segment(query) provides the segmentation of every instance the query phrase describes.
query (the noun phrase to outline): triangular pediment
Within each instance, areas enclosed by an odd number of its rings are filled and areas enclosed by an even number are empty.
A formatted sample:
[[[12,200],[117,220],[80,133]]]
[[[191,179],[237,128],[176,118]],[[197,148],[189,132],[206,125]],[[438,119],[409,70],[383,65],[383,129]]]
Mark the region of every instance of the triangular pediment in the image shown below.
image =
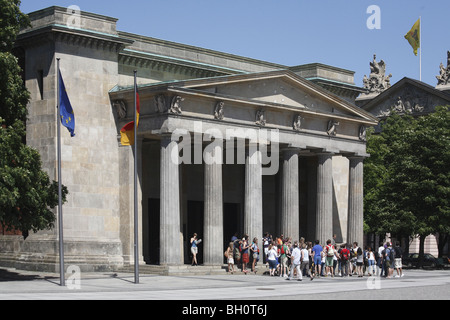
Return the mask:
[[[422,82],[405,77],[394,85],[373,99],[362,107],[366,111],[379,118],[384,118],[388,116],[394,111],[400,114],[404,113],[417,114],[426,114],[434,111],[437,106],[450,105],[450,95],[442,92]]]
[[[287,108],[291,108],[309,112],[322,113],[332,116],[333,114],[343,117],[359,118],[367,122],[376,122],[377,120],[372,115],[343,99],[327,91],[321,87],[303,78],[288,70],[279,70],[270,72],[246,74],[184,81],[179,83],[173,83],[173,87],[182,88],[197,92],[201,92],[218,96],[231,97],[238,99]]]

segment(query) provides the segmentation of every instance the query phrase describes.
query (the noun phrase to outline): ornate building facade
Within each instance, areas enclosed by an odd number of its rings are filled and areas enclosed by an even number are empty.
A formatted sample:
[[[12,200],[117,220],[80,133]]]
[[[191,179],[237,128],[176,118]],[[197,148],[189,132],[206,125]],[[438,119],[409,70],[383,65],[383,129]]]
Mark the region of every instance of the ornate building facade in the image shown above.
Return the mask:
[[[116,30],[117,19],[81,11],[77,27],[68,23],[72,13],[65,8],[51,7],[30,14],[32,28],[20,32],[16,50],[24,70],[24,77],[31,96],[27,126],[27,143],[40,151],[45,170],[56,180],[56,59],[60,57],[62,75],[75,112],[77,126],[75,139],[64,133],[62,140],[62,180],[69,190],[68,200],[64,207],[65,264],[76,264],[83,270],[110,270],[133,264],[133,239],[134,153],[132,148],[120,145],[119,133],[124,124],[132,120],[134,101],[134,71],[137,71],[141,111],[138,138],[139,249],[141,263],[178,266],[188,262],[187,240],[196,231],[203,239],[201,259],[205,265],[220,266],[223,262],[223,251],[235,232],[262,239],[263,232],[324,242],[335,234],[340,242],[363,242],[363,161],[366,156],[365,129],[378,123],[377,117],[355,106],[355,98],[365,90],[354,85],[354,72],[321,64],[314,64],[291,67],[124,32]],[[58,270],[57,230],[46,230],[31,235],[25,240],[19,236],[0,236],[0,265],[29,269]]]

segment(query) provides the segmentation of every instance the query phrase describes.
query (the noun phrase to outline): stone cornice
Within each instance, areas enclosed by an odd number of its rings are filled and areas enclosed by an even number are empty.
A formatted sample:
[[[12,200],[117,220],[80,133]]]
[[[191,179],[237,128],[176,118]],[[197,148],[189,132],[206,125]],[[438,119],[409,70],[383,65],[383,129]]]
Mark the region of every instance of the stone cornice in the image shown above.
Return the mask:
[[[197,63],[190,61],[172,58],[159,55],[140,52],[124,49],[119,54],[119,63],[125,65],[148,68],[160,71],[179,73],[190,75],[194,78],[216,77],[219,76],[238,73],[240,71],[217,67],[215,66]]]
[[[286,69],[287,66],[251,58],[218,51],[174,42],[130,33],[118,31],[119,36],[133,40],[135,44],[140,43],[147,45],[155,46],[163,48],[167,48],[172,51],[175,50],[186,51],[196,55],[203,55],[211,57],[215,59],[222,59],[226,60],[237,61],[240,63],[247,63],[250,65],[266,68],[267,70],[282,69]],[[215,63],[215,66],[226,69],[226,67]],[[202,59],[198,59],[192,62],[202,63]],[[176,58],[175,56],[171,56],[172,58]]]
[[[16,47],[29,47],[42,44],[43,41],[47,41],[54,42],[58,41],[70,45],[87,47],[99,50],[105,50],[117,53],[121,51],[128,45],[132,43],[130,40],[121,38],[118,36],[106,34],[89,30],[77,29],[72,28],[62,25],[53,24],[42,27],[33,29],[29,31],[23,32],[18,36],[16,43]]]

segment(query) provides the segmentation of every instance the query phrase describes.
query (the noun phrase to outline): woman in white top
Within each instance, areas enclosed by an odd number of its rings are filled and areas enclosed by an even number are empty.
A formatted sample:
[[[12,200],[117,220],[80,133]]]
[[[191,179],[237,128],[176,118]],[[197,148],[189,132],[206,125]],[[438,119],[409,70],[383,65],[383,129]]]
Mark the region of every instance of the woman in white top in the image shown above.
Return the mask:
[[[368,274],[370,277],[373,273],[375,276],[376,271],[375,266],[375,256],[373,252],[371,247],[369,247],[368,250],[367,254],[368,266]]]
[[[271,243],[269,246],[268,251],[268,260],[269,266],[270,276],[274,276],[274,274],[278,264],[277,260],[278,254],[275,246]]]

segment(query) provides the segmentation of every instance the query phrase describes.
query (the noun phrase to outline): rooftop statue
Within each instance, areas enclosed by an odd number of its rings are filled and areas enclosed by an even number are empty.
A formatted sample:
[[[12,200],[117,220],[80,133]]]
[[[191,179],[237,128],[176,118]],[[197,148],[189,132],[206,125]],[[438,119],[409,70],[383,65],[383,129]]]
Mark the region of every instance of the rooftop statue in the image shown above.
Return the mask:
[[[386,75],[386,63],[382,60],[379,62],[376,61],[376,55],[374,54],[373,62],[370,62],[370,66],[371,72],[369,78],[365,75],[363,81],[365,90],[367,88],[367,95],[376,93],[376,95],[391,87],[390,80],[393,74]]]
[[[444,63],[440,63],[440,74],[437,76],[436,77],[438,81],[438,86],[442,86],[447,85],[450,83],[450,51],[448,51],[447,54],[447,67],[445,68],[443,64]]]

